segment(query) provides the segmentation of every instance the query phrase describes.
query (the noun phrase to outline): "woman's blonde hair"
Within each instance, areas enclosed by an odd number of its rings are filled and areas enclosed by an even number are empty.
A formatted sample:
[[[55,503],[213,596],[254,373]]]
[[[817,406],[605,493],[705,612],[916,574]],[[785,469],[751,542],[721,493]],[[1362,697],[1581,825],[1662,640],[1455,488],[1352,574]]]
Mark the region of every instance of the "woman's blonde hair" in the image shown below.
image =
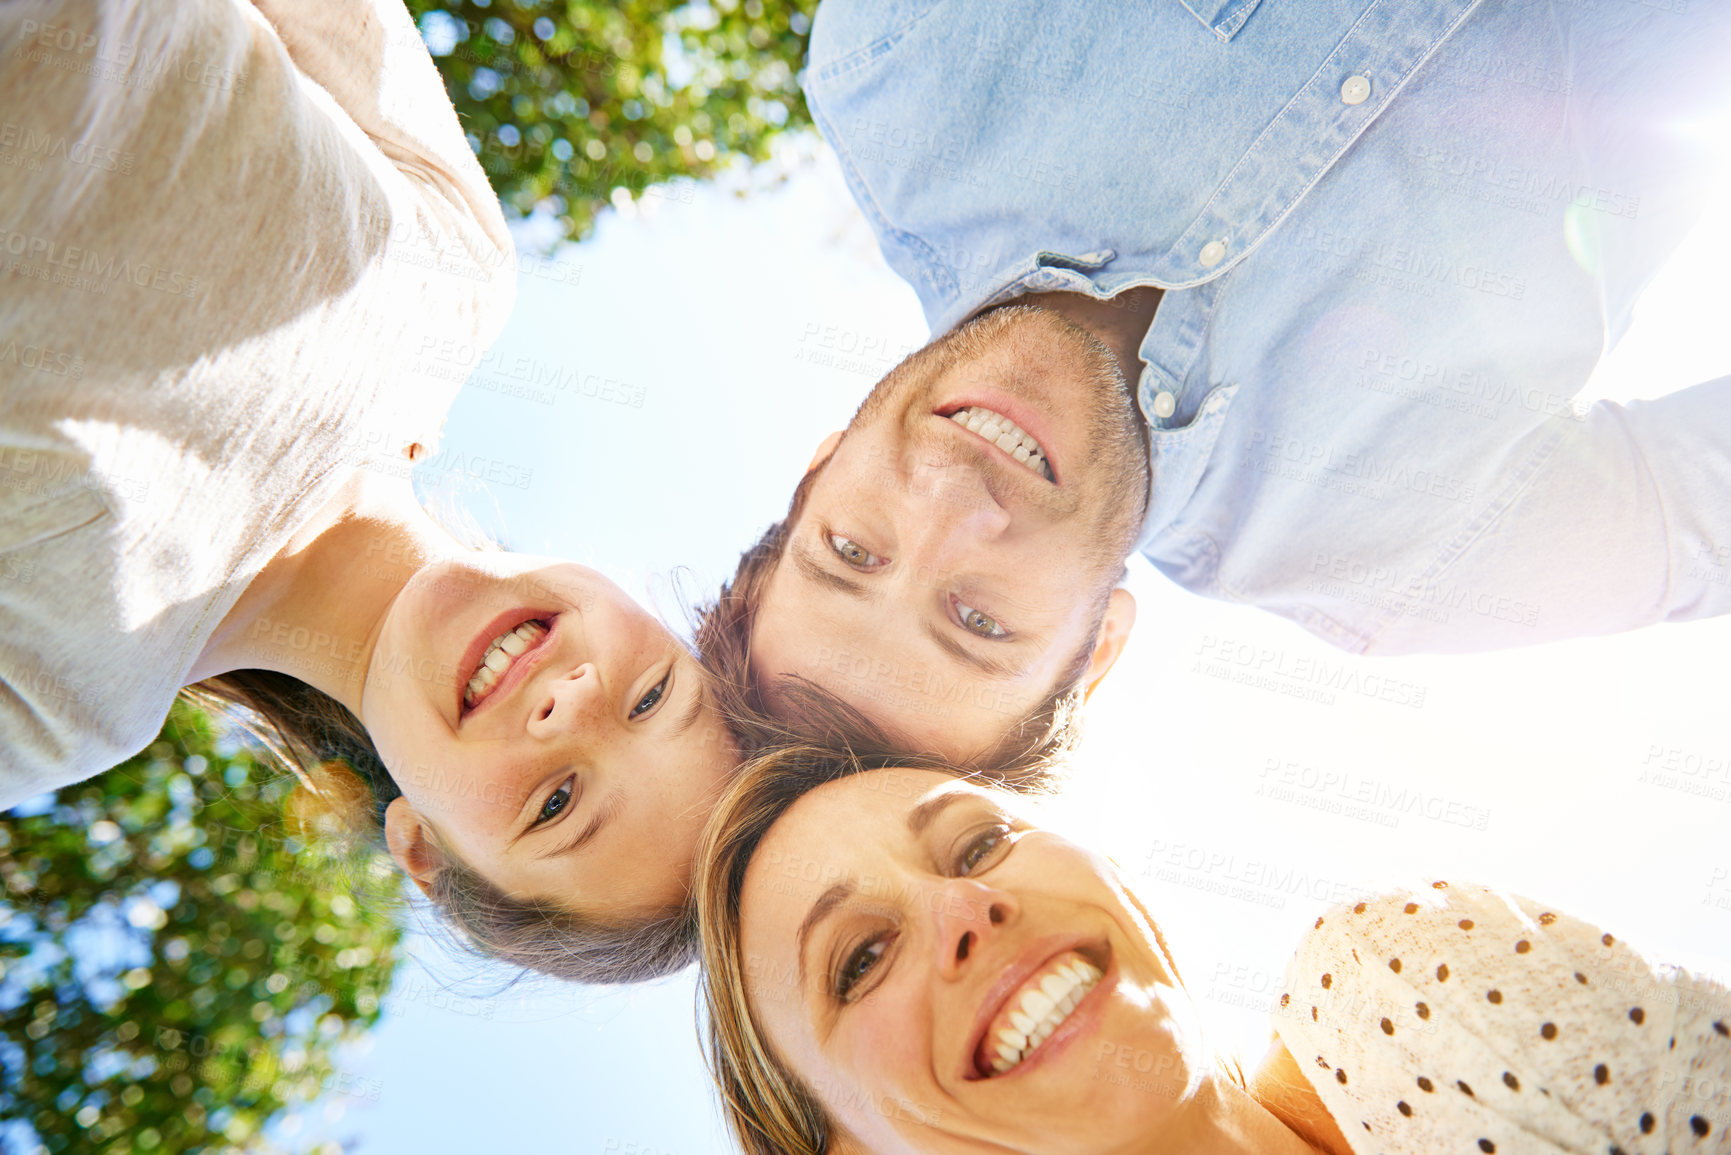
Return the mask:
[[[707,1058],[730,1129],[745,1155],[826,1155],[835,1124],[813,1091],[794,1074],[759,1029],[746,985],[753,969],[740,937],[740,909],[746,872],[763,838],[800,797],[821,785],[872,769],[899,768],[936,771],[1027,794],[1030,780],[1051,784],[1059,779],[1052,766],[1019,767],[1009,780],[990,770],[966,769],[936,759],[875,753],[867,756],[820,746],[793,746],[765,753],[744,765],[712,814],[700,844],[694,890],[700,941],[700,977]],[[1141,914],[1169,971],[1182,987],[1177,963],[1157,923],[1135,893],[1126,888],[1127,901]],[[1243,1088],[1247,1082],[1235,1059],[1218,1060],[1221,1075]]]
[[[832,1121],[812,1092],[793,1075],[758,1029],[745,985],[751,968],[740,943],[740,906],[745,874],[759,845],[774,824],[800,797],[821,785],[868,770],[894,768],[937,771],[1007,789],[1013,786],[992,770],[963,769],[934,758],[879,751],[866,754],[817,745],[799,745],[771,751],[747,762],[715,808],[699,846],[695,893],[700,936],[701,981],[708,1060],[729,1125],[742,1150],[751,1155],[821,1155],[829,1144]],[[1026,795],[1032,782],[1051,782],[1055,777],[1049,765],[1022,765],[1014,773],[1014,789]]]

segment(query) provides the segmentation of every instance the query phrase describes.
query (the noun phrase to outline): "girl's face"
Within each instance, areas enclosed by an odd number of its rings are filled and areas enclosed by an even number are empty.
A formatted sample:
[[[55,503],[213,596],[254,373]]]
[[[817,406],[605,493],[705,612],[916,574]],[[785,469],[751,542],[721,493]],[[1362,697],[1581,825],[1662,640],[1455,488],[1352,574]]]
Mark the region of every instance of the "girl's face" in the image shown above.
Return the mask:
[[[1028,822],[1017,798],[933,771],[880,770],[837,780],[801,798],[768,832],[747,870],[741,901],[741,948],[753,1015],[770,1046],[840,1126],[843,1151],[1115,1151],[1184,1135],[1185,1108],[1210,1076],[1190,1006],[1151,927],[1104,860]]]
[[[512,897],[546,899],[601,915],[630,916],[684,900],[693,848],[710,800],[736,763],[733,747],[705,694],[700,668],[673,636],[609,580],[583,566],[522,555],[482,553],[441,561],[417,572],[384,618],[370,663],[360,716],[403,796],[386,824],[393,851],[411,874],[418,874],[413,844],[399,837],[421,829]]]

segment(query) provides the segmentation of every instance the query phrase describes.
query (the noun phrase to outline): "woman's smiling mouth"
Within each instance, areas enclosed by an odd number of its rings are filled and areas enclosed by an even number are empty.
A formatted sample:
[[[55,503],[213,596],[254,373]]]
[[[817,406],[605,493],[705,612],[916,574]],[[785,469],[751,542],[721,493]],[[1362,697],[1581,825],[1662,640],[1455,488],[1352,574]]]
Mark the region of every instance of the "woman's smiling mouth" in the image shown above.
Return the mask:
[[[1006,1074],[1039,1048],[1070,1015],[1086,995],[1099,983],[1104,973],[1075,950],[1067,950],[1049,960],[1008,996],[988,1026],[976,1050],[975,1066],[982,1079]]]

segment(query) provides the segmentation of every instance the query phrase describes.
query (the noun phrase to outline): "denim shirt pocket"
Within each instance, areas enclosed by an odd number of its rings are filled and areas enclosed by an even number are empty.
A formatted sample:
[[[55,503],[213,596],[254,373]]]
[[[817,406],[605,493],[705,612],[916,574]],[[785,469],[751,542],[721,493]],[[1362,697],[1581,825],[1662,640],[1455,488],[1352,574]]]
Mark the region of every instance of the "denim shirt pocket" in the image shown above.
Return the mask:
[[[1196,490],[1226,420],[1227,413],[1239,388],[1237,384],[1227,384],[1215,388],[1208,393],[1196,415],[1187,425],[1172,429],[1149,428],[1150,478],[1151,490],[1140,543],[1145,544],[1175,521]]]
[[[1261,0],[1180,0],[1184,7],[1203,24],[1209,28],[1220,41],[1227,42],[1240,30],[1259,4]]]

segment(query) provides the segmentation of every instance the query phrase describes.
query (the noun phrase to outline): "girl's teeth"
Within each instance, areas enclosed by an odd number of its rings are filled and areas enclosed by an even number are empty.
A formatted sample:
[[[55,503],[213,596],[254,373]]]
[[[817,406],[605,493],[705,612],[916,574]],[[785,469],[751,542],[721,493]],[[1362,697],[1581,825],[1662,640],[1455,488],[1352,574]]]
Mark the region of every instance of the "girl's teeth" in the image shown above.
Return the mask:
[[[548,631],[537,622],[529,621],[494,639],[486,652],[478,669],[465,686],[464,703],[471,706],[488,692],[504,674],[514,658],[526,652]]]
[[[1025,1036],[1030,1035],[1036,1027],[1036,1020],[1020,1011],[1011,1011],[1010,1018],[1013,1028]]]

